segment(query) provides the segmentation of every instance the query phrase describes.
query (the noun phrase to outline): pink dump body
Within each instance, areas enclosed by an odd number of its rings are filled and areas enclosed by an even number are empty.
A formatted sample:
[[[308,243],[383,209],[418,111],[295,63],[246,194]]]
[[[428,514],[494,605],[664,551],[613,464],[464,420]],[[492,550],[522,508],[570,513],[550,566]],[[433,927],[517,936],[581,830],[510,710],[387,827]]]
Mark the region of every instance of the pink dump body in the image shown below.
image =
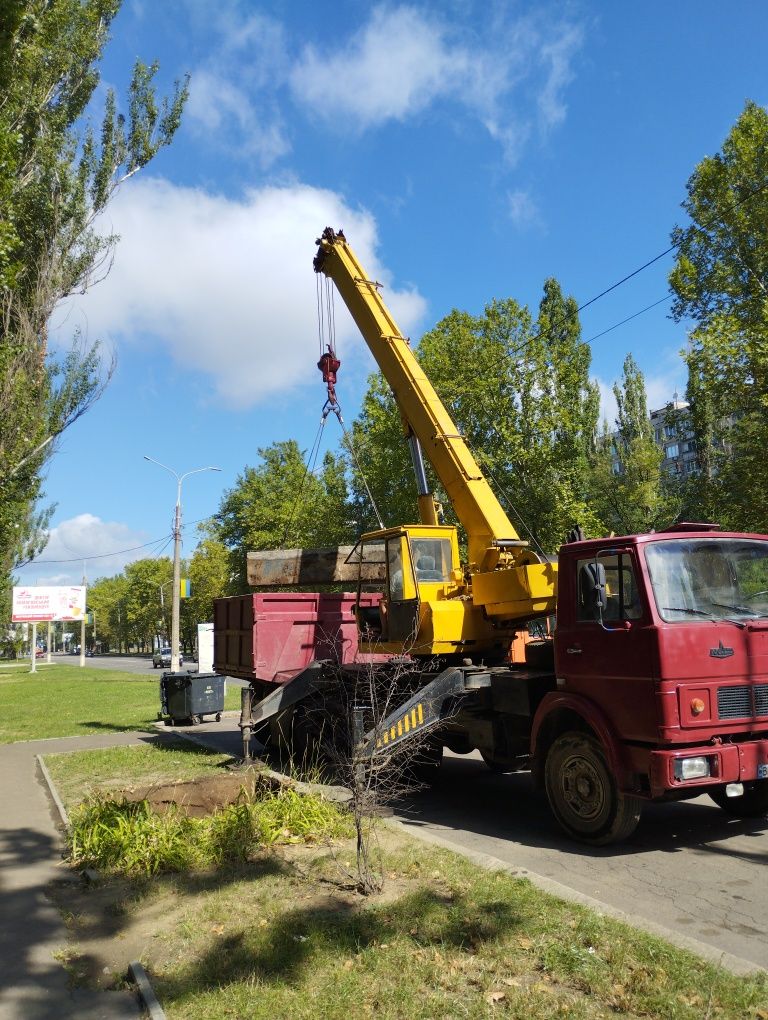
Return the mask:
[[[340,663],[382,661],[388,657],[358,653],[356,620],[353,611],[356,595],[348,593],[318,593],[270,592],[216,599],[214,605],[214,671],[218,674],[273,683],[284,683],[313,660],[330,659]],[[364,592],[361,596],[361,606],[376,606],[381,595]]]

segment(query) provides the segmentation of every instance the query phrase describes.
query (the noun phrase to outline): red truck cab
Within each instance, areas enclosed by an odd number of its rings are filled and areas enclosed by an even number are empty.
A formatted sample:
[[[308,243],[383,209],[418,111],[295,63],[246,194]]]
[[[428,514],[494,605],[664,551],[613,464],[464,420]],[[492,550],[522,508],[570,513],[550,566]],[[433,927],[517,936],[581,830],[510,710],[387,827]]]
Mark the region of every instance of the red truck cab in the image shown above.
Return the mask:
[[[556,689],[545,696],[533,720],[532,753],[557,818],[568,831],[594,842],[608,842],[633,829],[643,800],[681,800],[707,792],[725,811],[744,816],[768,812],[768,535],[723,533],[711,526],[679,525],[665,532],[569,543],[560,550],[558,609],[555,636]]]

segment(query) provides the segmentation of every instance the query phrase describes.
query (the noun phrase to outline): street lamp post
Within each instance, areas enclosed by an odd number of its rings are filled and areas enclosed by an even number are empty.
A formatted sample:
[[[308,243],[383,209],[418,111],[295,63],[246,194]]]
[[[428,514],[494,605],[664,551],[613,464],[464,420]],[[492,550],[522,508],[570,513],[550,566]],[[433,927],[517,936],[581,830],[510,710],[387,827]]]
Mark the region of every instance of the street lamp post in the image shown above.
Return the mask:
[[[171,468],[144,454],[144,459],[153,463],[165,469],[177,479],[177,494],[174,521],[174,548],[171,651],[171,672],[176,673],[179,669],[179,631],[180,609],[180,558],[181,536],[181,490],[183,480],[190,475],[206,471],[221,471],[219,467],[209,466],[191,470],[180,475]]]

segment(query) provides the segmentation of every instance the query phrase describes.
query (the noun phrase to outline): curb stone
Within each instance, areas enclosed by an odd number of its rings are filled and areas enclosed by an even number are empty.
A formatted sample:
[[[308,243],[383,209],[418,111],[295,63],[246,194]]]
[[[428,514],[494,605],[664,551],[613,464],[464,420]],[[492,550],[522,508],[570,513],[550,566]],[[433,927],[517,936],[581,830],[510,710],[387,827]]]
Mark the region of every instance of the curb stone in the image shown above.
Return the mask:
[[[166,1016],[156,996],[144,967],[138,961],[134,961],[129,964],[128,973],[133,980],[137,988],[139,996],[151,1020],[166,1020]]]
[[[61,824],[66,830],[69,826],[69,818],[66,810],[45,764],[43,755],[37,754],[35,757],[49,793],[58,813]]]

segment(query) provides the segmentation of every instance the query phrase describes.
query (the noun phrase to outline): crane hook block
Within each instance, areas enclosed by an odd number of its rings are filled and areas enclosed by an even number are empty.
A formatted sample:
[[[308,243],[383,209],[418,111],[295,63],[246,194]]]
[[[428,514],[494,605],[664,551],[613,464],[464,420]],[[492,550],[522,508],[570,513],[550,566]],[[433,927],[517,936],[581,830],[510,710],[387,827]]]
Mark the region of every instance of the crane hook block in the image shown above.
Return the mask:
[[[341,364],[340,360],[336,357],[329,346],[327,352],[322,355],[317,364],[318,369],[322,372],[324,382],[328,384],[335,385],[337,378],[337,373]]]
[[[340,360],[336,357],[329,344],[328,350],[322,355],[317,364],[318,369],[322,372],[323,382],[327,384],[328,390],[328,399],[331,405],[336,404],[335,386],[337,379],[337,373],[341,364]]]

